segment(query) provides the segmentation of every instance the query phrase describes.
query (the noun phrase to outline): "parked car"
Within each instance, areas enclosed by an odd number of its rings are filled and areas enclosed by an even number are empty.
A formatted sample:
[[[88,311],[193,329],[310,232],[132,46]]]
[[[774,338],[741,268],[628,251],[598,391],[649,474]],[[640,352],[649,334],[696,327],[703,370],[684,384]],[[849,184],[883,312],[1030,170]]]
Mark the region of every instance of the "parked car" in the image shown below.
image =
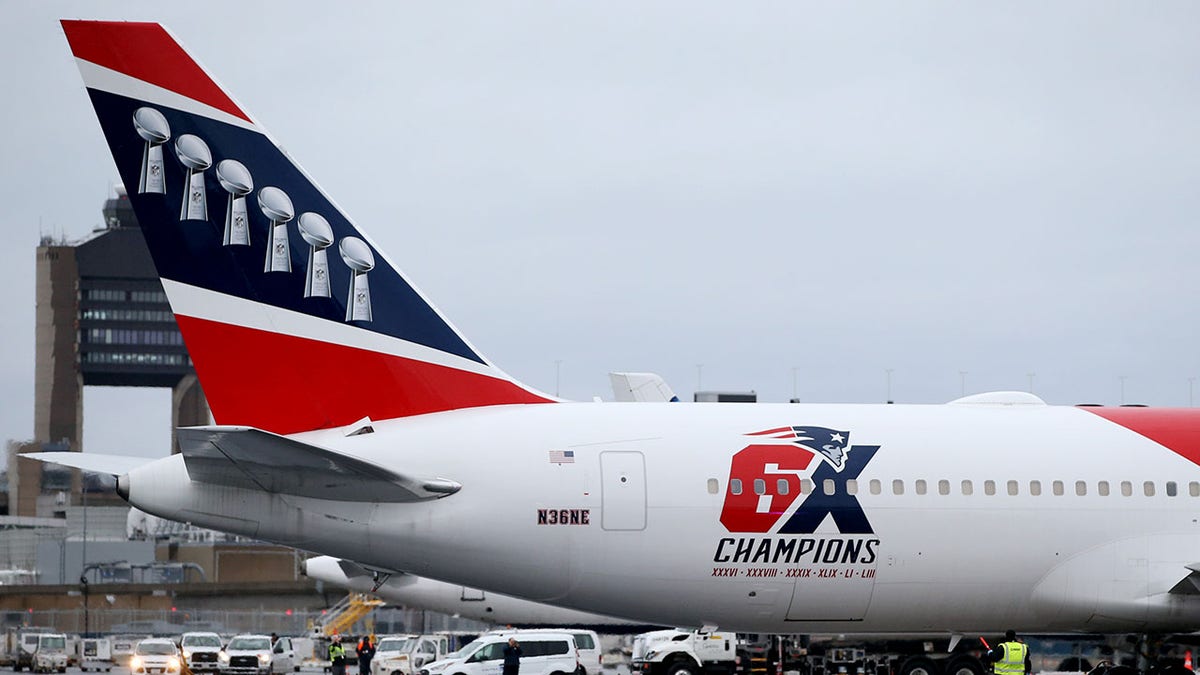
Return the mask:
[[[131,675],[178,675],[182,670],[180,654],[178,649],[173,640],[162,638],[152,638],[141,640],[135,647],[129,665]]]

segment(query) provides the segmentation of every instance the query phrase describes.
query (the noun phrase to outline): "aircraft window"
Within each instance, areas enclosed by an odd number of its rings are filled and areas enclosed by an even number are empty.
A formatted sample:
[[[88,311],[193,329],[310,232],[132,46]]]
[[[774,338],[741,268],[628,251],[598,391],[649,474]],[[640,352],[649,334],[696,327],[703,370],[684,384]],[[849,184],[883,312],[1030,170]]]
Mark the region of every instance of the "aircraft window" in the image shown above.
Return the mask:
[[[968,496],[973,495],[973,483],[969,480],[963,480],[961,484],[961,490],[963,495]]]
[[[878,495],[882,492],[881,486],[881,482],[877,479],[872,479],[869,484],[869,490],[872,495]]]
[[[995,481],[991,480],[986,480],[984,483],[984,492],[986,496],[991,496],[995,495],[996,490],[995,485]]]
[[[835,483],[833,479],[825,479],[823,482],[823,491],[825,495],[834,495],[836,491]]]
[[[709,494],[714,494],[714,495],[719,493],[719,484],[718,480],[714,478],[710,478],[707,482],[707,490]]]
[[[1052,484],[1052,492],[1054,496],[1064,496],[1064,483],[1060,480],[1055,480]]]
[[[1108,481],[1100,481],[1097,486],[1097,493],[1101,496],[1109,496],[1110,492],[1110,487]]]
[[[1172,497],[1177,496],[1178,492],[1177,483],[1173,481],[1168,481],[1165,485],[1166,495]]]
[[[787,479],[777,479],[777,495],[785,496],[789,493],[790,489]]]
[[[812,494],[814,491],[814,485],[811,479],[806,478],[801,480],[801,490],[802,494]]]
[[[949,495],[950,490],[949,481],[944,479],[938,481],[938,494],[944,496]]]
[[[1029,494],[1033,496],[1040,496],[1042,491],[1040,481],[1036,480],[1031,480],[1029,486]]]
[[[904,486],[903,481],[899,479],[892,480],[892,491],[894,495],[904,495]]]
[[[1144,484],[1144,492],[1145,496],[1150,497],[1155,496],[1155,484],[1151,481],[1145,481]]]
[[[848,495],[858,495],[858,484],[857,479],[848,479],[846,482],[846,491]]]
[[[1087,483],[1084,481],[1076,481],[1075,486],[1075,494],[1078,496],[1085,496],[1087,493]]]
[[[915,490],[916,494],[921,495],[925,495],[927,492],[927,485],[925,479],[919,479],[915,481]]]
[[[729,481],[729,489],[731,494],[736,496],[742,494],[742,483],[741,479],[734,478]]]
[[[1008,480],[1007,483],[1007,492],[1009,496],[1017,496],[1019,493],[1019,489],[1018,482],[1014,480]]]
[[[1189,483],[1189,492],[1190,496],[1195,497],[1200,496],[1200,482],[1193,481]]]
[[[754,493],[761,496],[766,494],[766,484],[764,479],[754,479],[753,485]]]
[[[1121,492],[1122,496],[1128,497],[1132,495],[1132,486],[1130,481],[1121,481]]]

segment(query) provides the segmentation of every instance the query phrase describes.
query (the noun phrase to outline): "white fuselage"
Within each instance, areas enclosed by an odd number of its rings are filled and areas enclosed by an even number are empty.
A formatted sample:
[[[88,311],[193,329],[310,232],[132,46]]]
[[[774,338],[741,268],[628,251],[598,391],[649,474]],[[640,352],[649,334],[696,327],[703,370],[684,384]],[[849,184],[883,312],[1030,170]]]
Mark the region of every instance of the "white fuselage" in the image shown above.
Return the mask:
[[[462,491],[439,500],[405,503],[362,503],[300,498],[191,482],[180,455],[129,472],[129,501],[150,513],[413,574],[583,610],[671,626],[715,625],[727,630],[799,633],[959,633],[977,631],[1177,631],[1200,626],[1200,596],[1169,593],[1200,555],[1199,467],[1163,446],[1083,409],[1034,405],[942,405],[938,406],[657,404],[582,403],[503,406],[439,413],[373,424],[376,432],[347,438],[332,430],[299,434],[296,438],[406,473],[457,480]],[[848,463],[879,446],[851,483],[834,479],[835,506],[864,515],[869,530],[843,534],[835,517],[822,518],[814,532],[778,533],[820,484],[771,502],[777,476],[809,476],[827,461],[818,455],[800,472],[781,466],[758,466],[769,474],[767,494],[755,496],[754,522],[772,522],[763,532],[731,531],[721,520],[738,451],[768,442],[747,434],[790,425],[812,425],[849,431]],[[554,451],[573,451],[570,463]],[[755,490],[749,475],[741,489]]]

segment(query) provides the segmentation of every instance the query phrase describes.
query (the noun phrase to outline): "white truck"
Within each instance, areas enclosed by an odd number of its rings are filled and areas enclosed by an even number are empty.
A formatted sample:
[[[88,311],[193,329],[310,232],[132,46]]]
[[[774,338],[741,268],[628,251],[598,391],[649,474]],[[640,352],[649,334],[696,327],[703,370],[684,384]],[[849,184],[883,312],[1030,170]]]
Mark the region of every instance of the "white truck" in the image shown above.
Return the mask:
[[[37,635],[36,646],[32,654],[32,671],[39,673],[48,673],[53,672],[66,673],[68,659],[67,648],[67,639],[64,634],[44,633]]]
[[[110,672],[113,667],[111,641],[106,638],[83,638],[79,644],[79,662],[82,672],[95,671],[101,671]]]
[[[442,634],[411,636],[388,636],[380,639],[376,647],[376,653],[371,663],[372,675],[416,675],[424,665],[443,659],[449,652],[451,645],[450,636]]]
[[[14,671],[19,671],[25,668],[33,669],[32,655],[37,645],[37,635],[55,633],[54,628],[27,626],[9,628],[5,633],[2,658],[0,661],[0,665],[11,666]]]
[[[733,675],[737,665],[737,635],[730,633],[687,631],[668,629],[639,634],[634,639],[632,654],[631,671],[634,675],[701,675],[708,673],[715,675]]]
[[[223,644],[219,634],[211,632],[186,632],[181,635],[179,643],[184,663],[192,674],[208,673],[215,675],[220,674],[219,655],[222,650]]]

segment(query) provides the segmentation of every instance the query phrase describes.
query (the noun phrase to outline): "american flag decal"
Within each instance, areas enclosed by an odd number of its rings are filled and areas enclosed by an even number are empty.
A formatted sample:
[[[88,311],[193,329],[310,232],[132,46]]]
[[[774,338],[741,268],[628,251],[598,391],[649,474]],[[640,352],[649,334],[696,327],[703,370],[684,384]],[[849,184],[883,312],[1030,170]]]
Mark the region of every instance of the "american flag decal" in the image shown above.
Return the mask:
[[[571,450],[549,450],[549,459],[550,463],[558,464],[575,463],[575,453]]]

